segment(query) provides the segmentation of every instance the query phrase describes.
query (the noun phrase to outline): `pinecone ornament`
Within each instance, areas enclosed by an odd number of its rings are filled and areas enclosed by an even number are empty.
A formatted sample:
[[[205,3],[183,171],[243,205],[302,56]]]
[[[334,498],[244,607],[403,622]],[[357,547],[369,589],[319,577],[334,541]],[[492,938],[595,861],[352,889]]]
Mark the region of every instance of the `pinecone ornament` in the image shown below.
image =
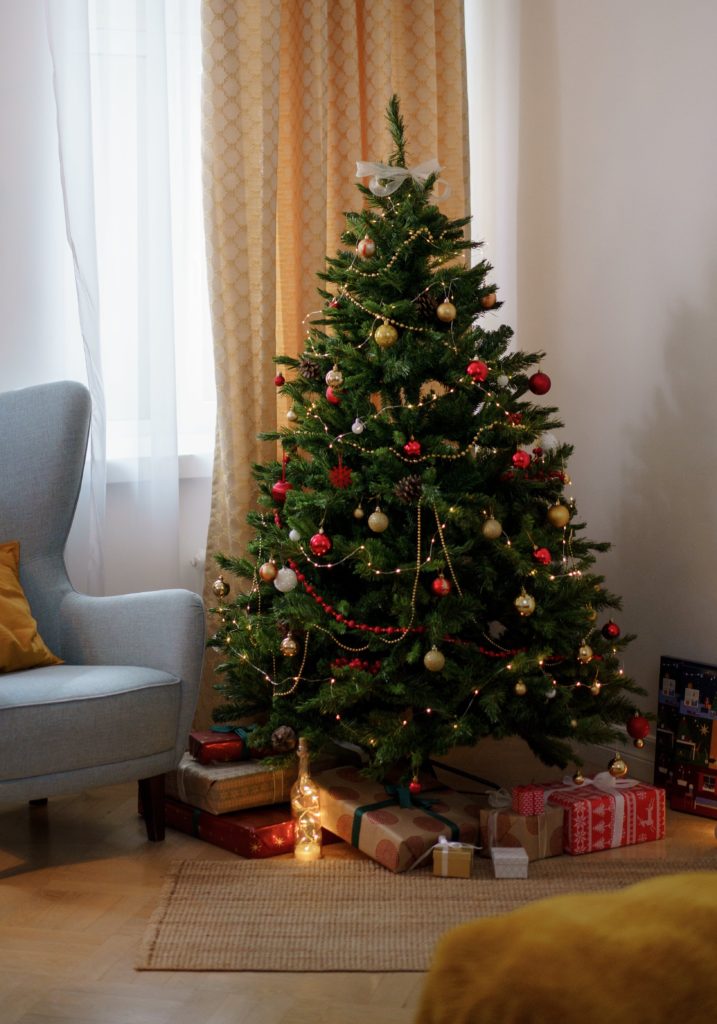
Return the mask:
[[[314,383],[318,383],[323,382],[323,374],[322,369],[319,363],[304,354],[301,356],[298,369],[299,374],[305,379]]]
[[[407,504],[417,502],[422,493],[422,481],[420,475],[413,474],[400,479],[394,488],[394,495],[401,501]]]
[[[423,317],[431,322],[436,320],[436,310],[439,304],[440,300],[429,291],[423,291],[416,300],[416,307]]]

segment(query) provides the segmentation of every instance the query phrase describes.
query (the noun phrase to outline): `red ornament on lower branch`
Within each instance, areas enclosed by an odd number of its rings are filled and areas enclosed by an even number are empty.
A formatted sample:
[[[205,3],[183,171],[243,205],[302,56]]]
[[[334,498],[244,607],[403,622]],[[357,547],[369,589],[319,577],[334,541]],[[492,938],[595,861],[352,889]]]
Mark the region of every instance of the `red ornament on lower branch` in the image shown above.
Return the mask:
[[[283,480],[278,480],[272,487],[271,491],[273,499],[278,503],[281,504],[285,503],[287,493],[294,487],[289,481]]]
[[[332,549],[332,542],[328,536],[321,530],[310,538],[309,546],[313,554],[317,556],[321,556],[326,554]]]
[[[628,733],[633,740],[635,746],[639,749],[643,748],[645,738],[649,735],[650,727],[648,720],[636,711],[633,716],[626,724],[626,728]]]

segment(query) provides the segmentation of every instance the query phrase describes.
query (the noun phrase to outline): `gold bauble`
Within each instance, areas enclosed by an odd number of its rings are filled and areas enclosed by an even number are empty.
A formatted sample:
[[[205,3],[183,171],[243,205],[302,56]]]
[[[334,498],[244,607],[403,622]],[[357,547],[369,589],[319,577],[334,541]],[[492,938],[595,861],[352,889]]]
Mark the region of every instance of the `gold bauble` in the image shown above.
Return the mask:
[[[276,578],[278,570],[276,563],[272,560],[270,560],[262,564],[259,569],[258,572],[261,579],[266,582],[271,582]]]
[[[358,506],[354,509],[353,514],[354,518],[358,520],[362,519],[364,517],[365,513],[361,506]]]
[[[620,754],[616,754],[614,758],[611,759],[608,765],[608,770],[611,776],[618,778],[626,776],[629,770],[627,763],[623,759]]]
[[[514,600],[514,605],[521,616],[526,617],[532,615],[535,610],[536,603],[534,598],[523,590],[519,596]]]
[[[328,386],[335,387],[340,387],[344,380],[343,374],[339,369],[337,365],[335,364],[332,369],[327,372],[325,376],[325,381]]]
[[[280,642],[280,652],[286,657],[292,657],[297,653],[298,645],[295,639],[289,634]]]
[[[592,695],[597,696],[601,691],[601,683],[596,680],[590,685],[590,691]]]
[[[578,723],[577,719],[574,718],[570,720],[570,726],[572,729],[576,729],[578,727]]]
[[[439,320],[446,323],[452,322],[457,317],[457,310],[454,304],[449,301],[444,301],[436,308],[436,314]]]
[[[502,524],[496,519],[491,517],[486,519],[482,527],[482,533],[484,537],[491,540],[499,538],[502,533]]]
[[[581,785],[584,784],[585,780],[584,776],[581,770],[578,767],[572,777],[573,782],[577,785]]]
[[[527,687],[523,680],[518,680],[514,686],[514,691],[516,695],[521,696],[525,695],[527,691]]]
[[[597,611],[590,605],[586,605],[586,611],[587,617],[589,621],[595,621],[597,617]]]
[[[481,304],[484,309],[490,309],[494,307],[497,300],[496,292],[491,292],[482,297]]]
[[[376,329],[374,333],[374,338],[379,347],[384,348],[388,348],[392,346],[396,343],[398,336],[398,332],[389,322],[384,320]]]
[[[436,672],[441,672],[445,665],[445,658],[435,645],[424,655],[424,665],[429,671]]]
[[[569,522],[570,516],[570,510],[564,505],[559,503],[549,507],[547,514],[548,521],[555,527],[560,528],[564,527]]]
[[[378,506],[375,511],[369,516],[368,521],[369,528],[374,532],[381,533],[387,529],[389,522],[388,518]]]
[[[636,738],[634,741],[634,746],[639,749],[640,749],[644,748],[645,744],[645,743],[644,739],[640,738]]]
[[[577,657],[579,661],[584,664],[589,663],[593,657],[593,649],[586,643],[582,643],[579,648]]]
[[[228,585],[221,574],[212,584],[212,590],[215,595],[220,598],[226,597],[230,590],[229,583]]]

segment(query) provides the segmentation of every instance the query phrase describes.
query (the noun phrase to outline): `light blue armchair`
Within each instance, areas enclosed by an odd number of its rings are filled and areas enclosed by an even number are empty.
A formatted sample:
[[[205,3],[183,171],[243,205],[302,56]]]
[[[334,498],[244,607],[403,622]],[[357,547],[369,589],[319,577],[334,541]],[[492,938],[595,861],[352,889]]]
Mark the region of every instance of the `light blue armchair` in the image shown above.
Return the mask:
[[[0,671],[0,801],[41,801],[58,794],[137,778],[149,840],[164,838],[163,773],[174,768],[183,754],[197,700],[204,647],[204,611],[200,597],[180,589],[110,597],[91,597],[75,592],[68,579],[63,554],[78,498],[86,454],[91,408],[89,393],[82,384],[63,381],[0,394],[0,543],[20,541],[20,581],[44,643],[65,663],[16,671]]]

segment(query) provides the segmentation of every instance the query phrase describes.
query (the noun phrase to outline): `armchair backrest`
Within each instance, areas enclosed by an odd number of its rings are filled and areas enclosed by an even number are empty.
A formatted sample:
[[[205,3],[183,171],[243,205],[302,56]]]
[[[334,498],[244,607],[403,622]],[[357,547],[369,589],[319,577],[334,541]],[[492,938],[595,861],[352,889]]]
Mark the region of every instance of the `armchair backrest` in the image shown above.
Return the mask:
[[[77,381],[59,381],[0,394],[0,542],[18,540],[20,544],[20,578],[42,637],[51,650],[59,653],[58,610],[63,596],[70,589],[63,554],[79,495],[89,434],[91,403],[88,390]]]

